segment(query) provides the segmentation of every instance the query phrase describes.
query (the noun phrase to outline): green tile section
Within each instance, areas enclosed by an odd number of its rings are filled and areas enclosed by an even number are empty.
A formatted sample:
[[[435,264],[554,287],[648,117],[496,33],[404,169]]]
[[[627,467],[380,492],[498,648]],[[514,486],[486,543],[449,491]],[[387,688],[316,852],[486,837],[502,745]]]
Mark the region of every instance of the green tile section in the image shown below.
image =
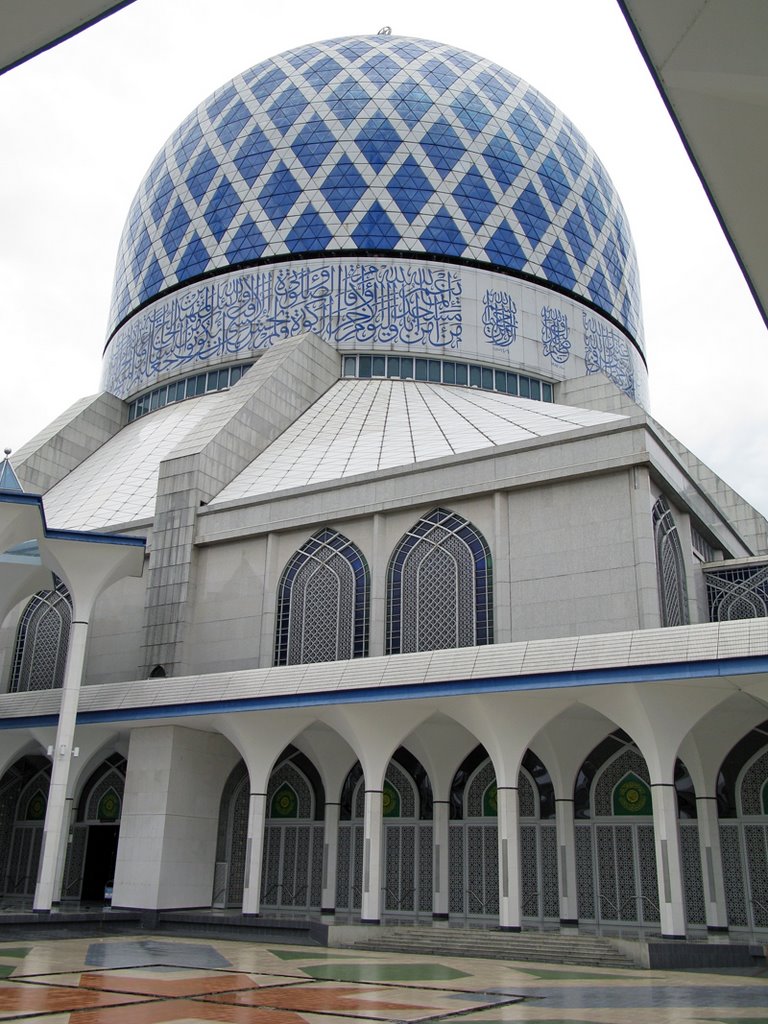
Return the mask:
[[[726,1017],[706,1018],[706,1024],[763,1024],[768,1018],[764,1015],[757,1017]],[[700,1020],[704,1023],[704,1018],[696,1018],[696,1022]]]
[[[6,965],[0,964],[0,979],[8,978],[16,968],[15,966],[11,965]]]
[[[548,1017],[545,1021],[538,1017],[508,1017],[503,1020],[487,1020],[483,1017],[461,1017],[468,1024],[514,1024],[515,1020],[525,1020],[532,1024],[605,1024],[605,1021],[591,1021],[585,1020],[581,1017]],[[519,1004],[514,1010],[522,1008],[523,1012],[533,1004]],[[751,1024],[762,1024],[762,1022],[753,1018]],[[720,1024],[720,1021],[708,1021],[707,1024]]]
[[[355,954],[330,953],[324,950],[312,951],[281,950],[277,949],[270,949],[269,952],[273,955],[284,961],[299,960],[343,959],[348,959],[353,958]]]
[[[605,1020],[599,1021],[573,1017],[561,1018],[563,1017],[542,1019],[538,1018],[527,1017],[528,1024],[606,1024]],[[461,1017],[463,1024],[514,1024],[515,1017],[503,1019],[493,1019]],[[529,1008],[534,1004],[527,1003],[525,1004],[519,1004],[514,1008],[517,1009],[521,1006]],[[761,1024],[761,1022],[754,1019],[749,1024]],[[708,1021],[707,1024],[720,1024],[716,1021]],[[524,1018],[516,1018],[521,1021]]]
[[[402,982],[451,980],[470,976],[470,974],[440,964],[426,963],[381,963],[366,962],[354,964],[332,965],[301,968],[304,973],[316,980],[331,980],[349,982]]]
[[[538,979],[555,981],[564,980],[577,980],[600,981],[612,979],[629,980],[637,980],[634,976],[624,973],[591,973],[576,971],[566,971],[543,969],[529,969],[516,966],[512,968],[516,973],[529,975]],[[647,976],[643,975],[642,981],[649,980]]]
[[[0,958],[23,958],[31,951],[32,947],[20,947],[6,948],[0,947]]]

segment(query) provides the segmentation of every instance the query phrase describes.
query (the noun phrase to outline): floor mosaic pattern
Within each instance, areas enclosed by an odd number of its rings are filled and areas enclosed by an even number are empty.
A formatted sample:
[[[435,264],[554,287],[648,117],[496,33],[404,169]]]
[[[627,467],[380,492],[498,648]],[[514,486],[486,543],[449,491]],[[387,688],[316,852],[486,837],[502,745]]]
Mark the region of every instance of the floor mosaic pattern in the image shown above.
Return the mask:
[[[26,1024],[334,1024],[366,1024],[370,1022],[449,1022],[453,1017],[465,1024],[742,1024],[768,1023],[768,972],[654,972],[582,968],[572,970],[556,965],[262,945],[228,941],[119,937],[100,940],[72,939],[0,944],[0,1021],[22,1021]]]

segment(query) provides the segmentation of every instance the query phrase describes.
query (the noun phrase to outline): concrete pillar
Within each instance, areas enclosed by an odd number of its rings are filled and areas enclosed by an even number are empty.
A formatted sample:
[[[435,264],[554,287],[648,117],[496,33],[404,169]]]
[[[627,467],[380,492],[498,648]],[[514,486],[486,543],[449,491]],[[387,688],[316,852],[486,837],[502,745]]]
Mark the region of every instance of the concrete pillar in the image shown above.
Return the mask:
[[[326,802],[325,807],[324,838],[322,876],[321,913],[330,914],[335,913],[336,897],[337,871],[339,824],[340,804]]]
[[[508,492],[496,492],[494,496],[494,539],[493,556],[494,574],[493,578],[494,600],[494,634],[496,643],[512,642],[513,638],[510,568],[511,560],[510,549],[509,502]]]
[[[707,930],[715,933],[728,931],[728,921],[722,862],[718,813],[716,797],[697,797],[697,818]]]
[[[574,807],[574,799],[556,798],[556,824],[558,851],[559,909],[561,925],[578,925],[576,857],[575,842]]]
[[[685,938],[685,914],[676,797],[674,783],[652,783],[654,833],[656,854],[661,931],[664,938]]]
[[[72,793],[72,787],[70,783],[69,794],[66,799],[66,803],[62,828],[63,834],[63,842],[62,855],[59,859],[57,875],[55,886],[55,891],[59,893],[62,901],[68,899],[68,894],[64,889],[64,882],[68,856],[70,851],[70,843],[76,819],[76,810]]]
[[[447,920],[449,916],[449,899],[450,869],[449,860],[449,830],[450,804],[448,800],[434,800],[433,805],[433,910],[432,917],[436,920]]]
[[[362,893],[361,923],[372,924],[379,924],[381,919],[383,867],[382,863],[383,841],[383,790],[373,790],[365,789],[364,822],[363,880]]]
[[[245,875],[242,914],[257,916],[260,911],[262,865],[266,816],[267,792],[251,792],[249,802],[249,809]]]
[[[261,629],[259,655],[259,668],[271,667],[274,663],[277,588],[282,567],[277,565],[278,549],[279,545],[277,536],[273,533],[268,533],[266,543],[263,592],[261,596]]]
[[[39,872],[33,906],[36,911],[47,911],[60,900],[69,822],[67,814],[67,792],[80,686],[85,660],[88,626],[87,621],[72,621],[55,745],[53,750],[51,780],[47,804]]]
[[[157,910],[209,906],[212,898],[221,794],[226,776],[231,768],[231,749],[225,739],[217,734],[175,726],[151,726],[133,729],[128,752],[128,764],[114,884],[113,907]]]
[[[383,656],[385,649],[386,617],[386,590],[387,562],[390,552],[387,545],[385,517],[380,513],[375,513],[373,517],[373,536],[370,566],[370,617],[369,640],[369,657]]]
[[[144,540],[114,535],[105,543],[102,536],[53,531],[46,531],[37,534],[41,560],[66,583],[72,600],[73,612],[53,757],[51,782],[47,804],[39,871],[33,906],[36,911],[49,911],[60,899],[69,822],[66,816],[69,776],[80,688],[84,671],[89,619],[98,596],[113,582],[128,575],[140,576],[143,568]],[[5,526],[12,533],[13,525],[0,522],[0,530]],[[21,495],[18,500],[28,500],[34,497]]]
[[[521,931],[521,892],[519,868],[520,857],[519,802],[517,787],[498,787],[497,792],[498,835],[499,849],[499,923],[501,931]]]

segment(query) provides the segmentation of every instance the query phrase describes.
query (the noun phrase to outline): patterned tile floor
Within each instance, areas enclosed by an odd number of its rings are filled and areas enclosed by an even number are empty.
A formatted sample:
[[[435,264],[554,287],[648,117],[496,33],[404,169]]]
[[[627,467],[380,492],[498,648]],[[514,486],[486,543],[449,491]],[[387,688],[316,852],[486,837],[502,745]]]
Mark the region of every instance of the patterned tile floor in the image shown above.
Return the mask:
[[[441,1022],[460,1017],[461,1024],[575,1024],[752,1024],[768,1022],[768,972],[653,972],[563,967],[551,965],[392,954],[187,939],[117,937],[100,940],[72,939],[0,944],[0,1022],[21,1020],[28,1024],[300,1024],[368,1024],[372,1022]]]

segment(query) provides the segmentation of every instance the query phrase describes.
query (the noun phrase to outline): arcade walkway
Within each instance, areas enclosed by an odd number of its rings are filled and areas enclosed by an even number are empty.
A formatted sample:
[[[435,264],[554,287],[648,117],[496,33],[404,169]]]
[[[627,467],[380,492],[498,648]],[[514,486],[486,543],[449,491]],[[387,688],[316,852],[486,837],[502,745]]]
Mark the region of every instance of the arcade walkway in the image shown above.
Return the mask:
[[[142,1024],[221,1022],[226,1024],[368,1024],[374,1022],[443,1022],[455,1017],[463,1024],[503,1024],[515,1022],[599,1024],[749,1024],[768,1020],[768,972],[658,972],[564,967],[551,965],[390,954],[281,945],[259,945],[238,942],[125,936],[102,939],[68,939],[0,944],[0,1019],[36,1024]]]

